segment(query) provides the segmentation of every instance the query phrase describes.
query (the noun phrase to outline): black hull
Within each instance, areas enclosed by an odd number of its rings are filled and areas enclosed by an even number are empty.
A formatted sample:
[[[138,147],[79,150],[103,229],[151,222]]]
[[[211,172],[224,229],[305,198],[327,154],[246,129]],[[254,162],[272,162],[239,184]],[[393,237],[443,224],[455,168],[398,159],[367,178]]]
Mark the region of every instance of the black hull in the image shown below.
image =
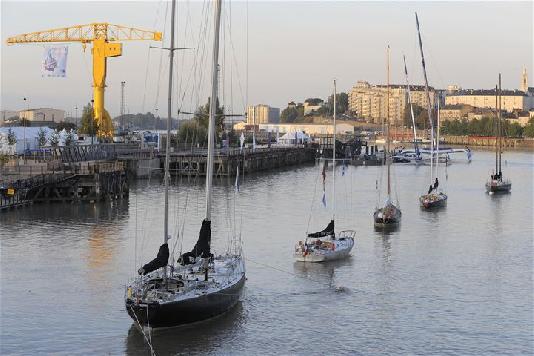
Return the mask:
[[[509,193],[511,190],[511,184],[504,184],[502,185],[488,186],[487,189],[488,193]]]
[[[126,305],[127,311],[134,321],[139,322],[142,326],[159,327],[170,327],[188,324],[209,319],[224,313],[234,306],[239,300],[245,281],[245,275],[243,275],[239,282],[225,289],[212,293],[184,300],[162,304],[146,304],[136,305],[133,301],[127,300]]]

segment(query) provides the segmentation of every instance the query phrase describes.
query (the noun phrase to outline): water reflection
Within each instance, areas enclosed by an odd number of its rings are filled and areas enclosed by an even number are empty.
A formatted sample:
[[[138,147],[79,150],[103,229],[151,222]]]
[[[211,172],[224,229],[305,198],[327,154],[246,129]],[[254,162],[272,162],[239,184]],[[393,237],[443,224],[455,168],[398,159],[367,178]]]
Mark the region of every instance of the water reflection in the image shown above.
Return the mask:
[[[205,321],[186,326],[150,330],[150,338],[155,354],[160,355],[170,355],[186,353],[189,354],[205,354],[214,352],[220,350],[221,346],[231,344],[233,340],[239,336],[246,321],[244,310],[241,302],[237,302],[236,306],[221,316]],[[126,344],[126,355],[150,355],[150,348],[141,331],[134,323],[129,329],[125,342]],[[145,334],[148,336],[149,332],[145,330]]]

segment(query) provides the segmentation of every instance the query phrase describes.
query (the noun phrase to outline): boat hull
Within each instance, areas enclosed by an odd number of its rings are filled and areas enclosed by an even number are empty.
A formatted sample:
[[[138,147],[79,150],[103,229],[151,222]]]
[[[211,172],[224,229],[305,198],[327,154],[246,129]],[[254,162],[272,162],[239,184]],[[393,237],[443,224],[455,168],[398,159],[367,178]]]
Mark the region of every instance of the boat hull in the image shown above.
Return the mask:
[[[234,306],[239,300],[245,281],[244,273],[240,280],[236,283],[224,289],[211,293],[204,294],[197,297],[164,303],[138,304],[131,300],[126,300],[126,308],[129,315],[142,326],[149,326],[154,328],[161,327],[170,327],[188,324],[209,319],[224,313]]]
[[[343,259],[348,257],[354,245],[354,239],[346,240],[346,246],[338,247],[334,250],[323,250],[317,251],[303,252],[299,251],[294,253],[295,260],[298,262],[309,262],[314,263],[331,261]]]
[[[491,194],[492,193],[509,193],[511,190],[511,183],[506,183],[502,182],[499,184],[494,184],[490,182],[489,182],[487,183],[486,184],[486,191]]]
[[[441,208],[446,206],[448,197],[445,194],[442,193],[438,194],[427,194],[420,197],[420,204],[421,208],[428,210]],[[434,198],[430,198],[430,196],[433,196]]]
[[[400,222],[402,214],[400,210],[394,206],[389,206],[382,208],[375,211],[373,216],[374,222],[374,226],[378,228],[385,228],[398,226]]]

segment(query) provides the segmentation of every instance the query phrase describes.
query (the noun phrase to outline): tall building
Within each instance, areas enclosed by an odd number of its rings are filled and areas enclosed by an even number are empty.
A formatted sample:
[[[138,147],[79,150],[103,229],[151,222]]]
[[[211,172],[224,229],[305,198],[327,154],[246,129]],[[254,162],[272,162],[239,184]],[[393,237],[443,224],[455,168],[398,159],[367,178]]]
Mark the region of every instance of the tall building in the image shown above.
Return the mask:
[[[387,85],[372,85],[365,81],[358,81],[349,93],[349,111],[362,118],[366,119],[371,122],[380,124],[384,122],[387,116],[388,104],[391,124],[398,126],[403,125],[404,115],[405,110],[408,103],[407,91],[405,85],[390,85],[389,103],[387,103]],[[426,108],[428,102],[424,86],[410,86],[411,100],[413,104]],[[435,99],[435,92],[433,88],[430,88],[431,93],[430,97],[431,105],[434,105]]]
[[[247,124],[253,124],[257,125],[261,124],[278,123],[280,122],[280,109],[268,106],[263,104],[253,106],[253,105],[248,106],[247,111]]]

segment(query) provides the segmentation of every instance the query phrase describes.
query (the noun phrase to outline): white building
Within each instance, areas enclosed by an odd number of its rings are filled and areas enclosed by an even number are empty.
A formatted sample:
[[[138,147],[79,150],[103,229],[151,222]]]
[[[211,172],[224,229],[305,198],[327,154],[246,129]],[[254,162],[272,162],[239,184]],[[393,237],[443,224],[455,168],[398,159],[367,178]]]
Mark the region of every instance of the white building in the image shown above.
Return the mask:
[[[309,135],[322,135],[333,134],[333,126],[329,124],[305,124],[291,123],[289,124],[260,124],[258,129],[270,132],[278,132],[281,134],[295,132],[301,132],[305,133]],[[354,133],[354,126],[349,124],[340,123],[336,125],[336,134]],[[239,128],[233,127],[237,130]]]

